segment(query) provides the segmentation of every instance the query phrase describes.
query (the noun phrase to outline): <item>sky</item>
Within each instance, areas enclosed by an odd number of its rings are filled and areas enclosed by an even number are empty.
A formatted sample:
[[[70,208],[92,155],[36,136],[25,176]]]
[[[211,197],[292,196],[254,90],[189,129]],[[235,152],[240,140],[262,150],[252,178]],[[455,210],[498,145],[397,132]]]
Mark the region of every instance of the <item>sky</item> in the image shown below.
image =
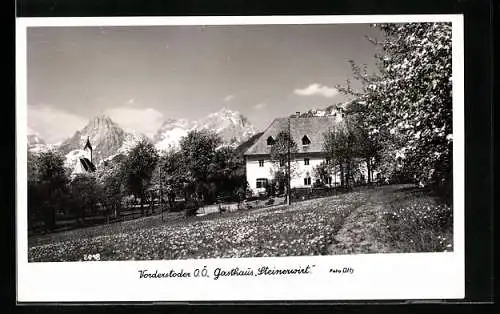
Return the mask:
[[[152,136],[164,120],[171,118],[199,119],[224,108],[239,111],[259,130],[265,129],[274,118],[312,109],[319,109],[348,99],[334,87],[353,77],[348,60],[374,68],[375,47],[364,36],[379,37],[378,31],[367,24],[326,24],[322,25],[242,25],[220,26],[137,26],[115,27],[36,27],[28,29],[28,131],[39,134],[47,143],[55,143],[65,139],[81,128],[94,116],[105,113],[127,130],[134,130]]]

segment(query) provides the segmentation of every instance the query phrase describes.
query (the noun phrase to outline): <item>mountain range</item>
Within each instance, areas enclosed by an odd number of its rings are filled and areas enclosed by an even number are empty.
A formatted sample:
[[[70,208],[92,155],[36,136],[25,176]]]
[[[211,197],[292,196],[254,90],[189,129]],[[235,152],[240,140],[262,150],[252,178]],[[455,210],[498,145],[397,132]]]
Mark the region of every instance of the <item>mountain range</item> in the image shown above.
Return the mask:
[[[48,149],[57,149],[66,156],[66,167],[73,168],[79,158],[85,156],[83,149],[88,138],[93,148],[93,162],[97,165],[103,161],[121,153],[127,153],[138,141],[148,138],[143,134],[132,131],[126,131],[106,115],[101,114],[89,120],[90,121],[81,130],[77,130],[71,137],[56,145],[52,144],[45,144],[45,141],[36,134],[28,134],[28,151],[33,152],[38,152]],[[212,130],[218,134],[223,141],[223,145],[229,145],[235,147],[244,142],[256,133],[256,130],[245,117],[238,112],[224,108],[199,120],[193,121],[171,118],[166,120],[151,139],[156,148],[160,150],[166,150],[170,148],[178,148],[181,138],[186,135],[192,130]]]
[[[178,147],[181,137],[186,135],[190,130],[212,130],[221,137],[223,144],[235,147],[248,139],[257,132],[256,128],[249,122],[247,118],[238,112],[224,108],[217,112],[209,114],[208,116],[196,121],[190,121],[183,119],[169,119],[165,121],[153,138],[156,148],[161,150],[165,150]]]
[[[58,144],[48,144],[37,134],[32,132],[28,137],[28,151],[33,152],[38,152],[50,149],[60,150],[66,157],[66,166],[72,169],[80,157],[85,156],[83,149],[88,138],[93,148],[93,162],[97,165],[104,160],[122,153],[126,154],[136,143],[143,139],[148,139],[146,135],[132,131],[126,131],[106,115],[101,114],[89,120],[86,126],[76,132],[69,138]],[[158,150],[178,149],[181,138],[193,130],[212,130],[222,138],[223,145],[232,146],[242,153],[263,134],[257,130],[241,113],[224,108],[219,111],[211,114],[201,119],[193,121],[171,118],[165,120],[154,136],[150,139]],[[299,117],[328,116],[342,114],[345,104],[340,103],[321,109],[313,109],[299,114]]]

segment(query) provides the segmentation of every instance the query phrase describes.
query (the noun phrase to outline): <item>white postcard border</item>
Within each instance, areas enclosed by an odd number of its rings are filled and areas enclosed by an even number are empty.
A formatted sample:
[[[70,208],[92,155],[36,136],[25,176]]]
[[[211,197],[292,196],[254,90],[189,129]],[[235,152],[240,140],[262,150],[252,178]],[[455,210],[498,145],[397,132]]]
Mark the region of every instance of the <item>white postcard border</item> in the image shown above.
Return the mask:
[[[47,18],[17,18],[16,25],[16,210],[17,300],[23,302],[175,301],[274,300],[373,300],[396,299],[460,299],[465,297],[465,220],[464,109],[464,64],[463,15],[352,15],[348,16],[289,16],[163,17]],[[28,263],[27,250],[27,141],[27,68],[26,31],[28,27],[170,25],[236,25],[259,24],[300,24],[418,22],[452,22],[453,27],[452,58],[453,75],[454,201],[454,251],[449,253],[374,254],[327,256],[233,259],[180,260],[166,261],[136,261],[45,263]],[[262,265],[272,268],[311,267],[311,274],[293,277],[222,277],[217,280],[212,279],[215,268],[228,269],[238,267],[244,270],[250,267],[254,269]],[[206,265],[211,278],[183,278],[139,279],[139,270],[167,272],[171,269],[193,273],[196,268],[202,269]],[[355,269],[352,274],[329,274],[327,270],[334,267]]]

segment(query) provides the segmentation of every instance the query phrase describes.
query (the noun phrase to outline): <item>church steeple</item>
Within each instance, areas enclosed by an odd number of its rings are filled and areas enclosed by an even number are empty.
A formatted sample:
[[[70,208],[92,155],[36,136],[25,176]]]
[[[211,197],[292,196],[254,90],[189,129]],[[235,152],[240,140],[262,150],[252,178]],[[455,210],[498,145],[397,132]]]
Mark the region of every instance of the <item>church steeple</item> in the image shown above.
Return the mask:
[[[89,136],[87,139],[86,145],[84,146],[84,150],[87,151],[88,149],[89,153],[89,157],[91,158],[89,158],[91,163],[93,162],[92,157],[92,151],[93,149],[90,143]]]

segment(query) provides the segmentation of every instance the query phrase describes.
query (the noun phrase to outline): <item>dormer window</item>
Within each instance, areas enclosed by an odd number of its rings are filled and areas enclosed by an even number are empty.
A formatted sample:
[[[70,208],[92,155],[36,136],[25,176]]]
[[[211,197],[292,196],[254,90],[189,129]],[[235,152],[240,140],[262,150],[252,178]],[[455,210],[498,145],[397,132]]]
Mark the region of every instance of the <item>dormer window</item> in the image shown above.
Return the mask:
[[[302,139],[302,145],[305,146],[309,145],[311,143],[308,137],[305,135]]]
[[[267,145],[270,146],[274,145],[275,143],[275,141],[272,136],[269,136],[267,139]]]

